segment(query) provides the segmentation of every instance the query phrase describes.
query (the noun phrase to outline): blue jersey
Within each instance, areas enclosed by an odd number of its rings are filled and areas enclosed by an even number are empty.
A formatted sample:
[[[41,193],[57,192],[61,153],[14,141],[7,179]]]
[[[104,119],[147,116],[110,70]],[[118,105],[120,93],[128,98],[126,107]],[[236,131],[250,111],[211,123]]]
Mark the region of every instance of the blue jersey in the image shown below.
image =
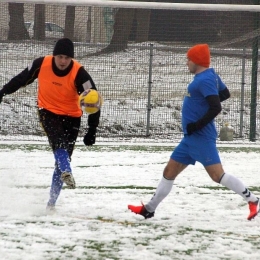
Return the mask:
[[[195,75],[193,81],[189,84],[187,89],[187,93],[184,99],[182,109],[182,126],[184,134],[187,134],[187,124],[196,122],[204,116],[208,110],[209,106],[207,102],[206,97],[212,95],[218,95],[218,93],[226,88],[226,86],[221,79],[212,68],[208,69]],[[202,135],[206,138],[215,139],[217,138],[217,133],[215,125],[214,120],[213,120],[200,130],[192,134],[198,135]]]

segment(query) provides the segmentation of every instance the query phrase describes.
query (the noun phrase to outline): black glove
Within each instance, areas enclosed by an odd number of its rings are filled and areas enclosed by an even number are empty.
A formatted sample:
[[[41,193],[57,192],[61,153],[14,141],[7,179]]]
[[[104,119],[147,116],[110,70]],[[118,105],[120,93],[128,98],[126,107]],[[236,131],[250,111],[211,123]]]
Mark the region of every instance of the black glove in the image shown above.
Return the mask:
[[[88,130],[88,131],[84,137],[83,141],[86,146],[90,146],[94,144],[95,144],[96,134],[96,128],[91,128],[91,126]]]
[[[200,129],[198,128],[197,123],[189,123],[188,125],[187,123],[187,128],[186,128],[188,136],[189,135],[190,135],[194,132]]]

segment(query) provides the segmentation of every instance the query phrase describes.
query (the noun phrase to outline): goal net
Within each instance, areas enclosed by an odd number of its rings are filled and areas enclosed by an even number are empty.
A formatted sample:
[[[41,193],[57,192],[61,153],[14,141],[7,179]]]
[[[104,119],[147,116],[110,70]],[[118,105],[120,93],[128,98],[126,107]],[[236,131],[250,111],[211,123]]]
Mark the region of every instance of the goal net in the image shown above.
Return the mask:
[[[234,129],[234,140],[257,140],[259,132],[259,111],[256,106],[260,94],[256,87],[260,77],[257,72],[260,5],[254,5],[256,1],[228,1],[192,1],[193,3],[178,3],[142,1],[130,1],[46,0],[42,1],[32,0],[11,1],[3,0],[0,4],[0,81],[3,86],[33,62],[36,58],[51,54],[58,38],[67,37],[73,40],[75,47],[75,59],[82,64],[92,77],[104,100],[102,108],[97,140],[156,140],[161,142],[177,140],[182,136],[181,123],[181,106],[186,89],[193,76],[188,71],[186,63],[186,52],[193,45],[199,43],[208,43],[211,49],[211,65],[221,77],[231,91],[232,98],[222,104],[222,113],[215,119],[218,131],[227,124]],[[45,135],[39,123],[37,111],[37,80],[12,94],[4,97],[0,107],[0,140],[16,139],[21,140],[41,140]],[[87,115],[83,114],[80,135],[84,134],[87,124]]]

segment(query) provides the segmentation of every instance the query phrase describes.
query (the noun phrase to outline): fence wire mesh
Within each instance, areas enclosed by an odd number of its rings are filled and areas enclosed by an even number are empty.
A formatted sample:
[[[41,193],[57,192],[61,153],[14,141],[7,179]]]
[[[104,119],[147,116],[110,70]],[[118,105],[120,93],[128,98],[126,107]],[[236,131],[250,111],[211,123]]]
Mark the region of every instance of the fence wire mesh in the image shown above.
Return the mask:
[[[134,138],[146,138],[164,141],[179,139],[182,135],[180,119],[182,101],[188,84],[193,76],[188,71],[186,64],[186,52],[193,44],[205,42],[211,46],[211,65],[222,78],[230,90],[232,98],[222,104],[224,108],[216,120],[218,130],[227,123],[234,129],[234,139],[249,139],[252,126],[256,128],[255,140],[258,138],[259,112],[255,103],[259,97],[259,92],[252,93],[252,89],[257,89],[258,74],[255,82],[252,81],[258,71],[253,69],[254,59],[258,60],[258,53],[254,52],[253,46],[259,35],[257,19],[259,13],[243,12],[196,11],[119,8],[87,6],[63,6],[52,4],[44,5],[23,3],[0,3],[0,50],[0,81],[2,86],[29,65],[35,58],[51,54],[56,40],[62,37],[71,37],[75,45],[75,57],[89,72],[104,98],[98,136],[105,139],[122,140]],[[12,136],[29,139],[45,136],[39,124],[36,106],[37,98],[37,81],[10,95],[5,96],[0,108],[0,141]],[[80,135],[84,134],[87,123],[87,116],[83,115]]]

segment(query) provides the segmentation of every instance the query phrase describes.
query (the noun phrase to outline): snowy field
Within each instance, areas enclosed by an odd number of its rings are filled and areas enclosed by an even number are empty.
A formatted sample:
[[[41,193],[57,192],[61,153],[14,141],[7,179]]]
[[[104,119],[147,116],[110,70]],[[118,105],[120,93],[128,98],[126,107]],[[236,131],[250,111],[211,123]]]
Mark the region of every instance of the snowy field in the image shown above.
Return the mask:
[[[0,258],[6,260],[48,260],[61,259],[94,260],[155,260],[190,259],[194,260],[231,259],[235,260],[260,259],[260,216],[249,222],[246,218],[249,212],[247,203],[239,196],[210,180],[200,163],[189,167],[177,179],[171,193],[157,209],[154,218],[145,220],[140,216],[132,213],[127,209],[127,204],[139,204],[141,200],[146,203],[151,197],[162,175],[163,169],[171,153],[172,147],[168,145],[131,145],[98,143],[92,147],[77,145],[72,160],[72,166],[77,185],[75,190],[63,189],[57,204],[57,212],[53,215],[46,215],[45,211],[54,163],[53,155],[45,142],[36,144],[22,143],[9,143],[2,141],[0,145],[0,188],[1,192],[0,209]],[[242,179],[254,193],[260,196],[259,160],[260,146],[244,145],[237,146],[219,145],[223,164],[226,171]]]

